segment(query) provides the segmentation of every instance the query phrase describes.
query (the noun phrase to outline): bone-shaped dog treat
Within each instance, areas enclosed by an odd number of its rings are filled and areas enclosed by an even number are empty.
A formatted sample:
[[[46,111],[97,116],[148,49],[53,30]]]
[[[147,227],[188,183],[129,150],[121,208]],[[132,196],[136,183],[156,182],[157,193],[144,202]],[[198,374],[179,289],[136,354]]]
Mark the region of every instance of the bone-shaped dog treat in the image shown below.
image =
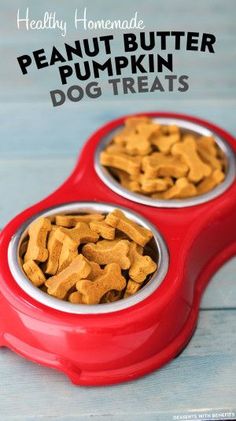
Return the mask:
[[[58,273],[67,267],[74,259],[78,254],[78,246],[88,241],[91,242],[96,242],[99,237],[97,233],[91,230],[88,224],[84,222],[80,222],[76,224],[76,228],[71,229],[63,228],[59,228],[55,233],[56,238],[62,242],[62,247],[59,259]]]
[[[133,127],[124,127],[123,129],[116,134],[114,136],[112,140],[113,141],[115,146],[119,146],[124,147],[126,143],[126,136],[131,135],[136,132],[135,131]],[[105,150],[108,150],[109,146],[108,148]]]
[[[140,177],[141,182],[141,186],[142,190],[146,193],[151,193],[164,191],[166,190],[173,185],[173,180],[169,177],[162,178],[158,178],[148,179],[144,176],[145,177]]]
[[[136,223],[125,216],[123,212],[117,209],[112,212],[108,214],[105,220],[106,223],[118,229],[123,232],[131,239],[140,245],[143,246],[153,237],[153,235],[151,231],[145,228],[140,226]]]
[[[194,184],[190,183],[188,179],[186,177],[182,177],[177,180],[173,187],[172,187],[168,190],[162,193],[161,194],[161,198],[166,199],[183,198],[195,196],[197,194],[197,190]],[[160,199],[160,196],[155,196]],[[155,197],[154,194],[153,197]]]
[[[105,267],[103,275],[92,281],[85,279],[80,280],[76,283],[76,287],[78,291],[82,294],[84,304],[98,304],[103,296],[109,291],[112,290],[122,291],[126,285],[126,279],[122,276],[121,271],[119,264],[115,263],[110,263]]]
[[[140,184],[138,180],[138,177],[136,176],[133,178],[137,178],[137,180],[131,178],[130,174],[126,173],[125,171],[113,168],[112,169],[112,174],[115,175],[116,178],[118,178],[122,186],[132,191],[136,192],[140,192],[141,190]]]
[[[84,246],[82,250],[83,254],[88,260],[92,260],[100,265],[103,265],[111,263],[118,263],[122,269],[128,269],[130,266],[130,259],[128,258],[129,246],[129,240],[101,240],[95,244],[89,243]]]
[[[159,126],[156,127],[154,124],[141,124],[137,126],[136,130],[137,131],[132,134],[125,136],[125,148],[128,153],[128,154],[135,155],[146,155],[151,152],[151,145],[150,138],[155,132],[159,130]]]
[[[189,135],[184,138],[183,142],[181,142],[174,144],[171,150],[173,155],[181,156],[188,166],[190,170],[188,174],[189,181],[198,182],[203,178],[210,175],[211,170],[210,166],[204,163],[199,157],[197,153],[197,148],[196,143],[191,135]]]
[[[48,288],[48,294],[52,295],[60,299],[64,298],[69,290],[74,286],[75,286],[78,280],[85,278],[89,275],[91,269],[89,264],[82,254],[80,254],[73,260],[69,266],[58,274],[48,279],[45,284]]]
[[[98,263],[91,261],[90,262],[87,258],[87,262],[89,263],[91,270],[91,271],[87,277],[87,279],[92,280],[94,280],[103,274],[103,270]]]
[[[27,260],[27,262],[23,264],[23,269],[27,276],[34,285],[38,287],[44,284],[46,280],[46,279],[42,271],[38,265],[32,260]]]
[[[167,156],[160,152],[155,152],[149,156],[144,157],[142,160],[142,168],[147,178],[166,177],[166,176],[181,177],[186,175],[189,169],[187,165],[178,157],[172,156]]]
[[[199,145],[200,146],[207,150],[207,152],[211,155],[216,157],[217,155],[217,146],[215,141],[213,137],[211,136],[200,136],[197,140],[196,145],[197,143],[197,149]]]
[[[59,273],[68,267],[71,263],[78,255],[78,251],[77,246],[74,248],[70,248],[67,243],[66,238],[65,238],[60,255],[59,260],[58,270],[57,273]]]
[[[56,220],[56,224],[63,227],[72,227],[76,226],[79,222],[86,222],[88,223],[94,220],[99,220],[99,221],[104,219],[104,215],[100,214],[97,214],[93,213],[95,214],[77,215],[57,215],[55,219]]]
[[[126,154],[127,152],[124,146],[123,146],[116,144],[112,143],[106,147],[106,152],[110,154],[114,154],[121,153]]]
[[[213,173],[208,177],[207,177],[198,184],[197,189],[197,193],[199,194],[203,194],[213,189],[214,188],[224,180],[225,176],[225,175],[221,170],[217,169],[213,171]]]
[[[80,223],[76,224],[76,228],[72,230],[66,230],[65,228],[65,231],[69,236],[80,244],[83,244],[89,242],[95,242],[98,240],[99,236],[96,232],[92,230],[88,224],[84,222],[78,222]],[[95,223],[101,221],[94,221]]]
[[[198,152],[203,161],[205,162],[215,169],[217,169],[221,170],[222,166],[222,162],[217,157],[217,147],[215,141],[213,137],[212,137],[203,136],[198,139],[196,143]]]
[[[175,126],[163,126],[160,131],[155,134],[151,137],[151,143],[156,146],[159,150],[165,154],[169,153],[173,144],[180,141],[180,132],[179,127]]]
[[[29,260],[35,260],[41,262],[47,261],[48,255],[48,251],[46,247],[47,236],[49,231],[51,230],[51,223],[49,219],[41,217],[37,219],[29,225],[29,240],[27,249],[26,253],[24,257],[24,262],[27,262]]]
[[[73,239],[72,236],[71,236],[66,233],[64,228],[60,227],[55,232],[55,238],[62,243],[62,246],[61,251],[59,256],[59,260],[57,272],[58,273],[65,269],[78,255],[78,250],[79,240],[77,239]]]
[[[151,123],[151,119],[147,117],[132,117],[126,119],[125,122],[124,128],[117,133],[113,138],[114,143],[118,145],[123,145],[123,146],[127,143],[125,139],[127,136],[135,134],[137,129],[139,125],[144,124],[146,125]]]
[[[161,132],[164,136],[165,135],[180,134],[180,127],[179,127],[175,125],[162,125],[161,128]]]
[[[73,248],[77,247],[81,244],[88,242],[95,242],[97,241],[99,237],[97,233],[92,230],[90,228],[88,223],[82,222],[78,222],[75,228],[70,228],[70,229],[62,227],[61,227],[56,231],[56,235],[59,240],[60,238],[62,242],[63,241],[67,238],[68,246],[69,247],[73,249]],[[96,222],[101,222],[99,221],[93,221]]]
[[[134,294],[141,288],[141,284],[134,281],[130,279],[127,284],[127,286],[124,294],[124,298],[126,298]]]
[[[49,234],[48,242],[47,244],[48,254],[48,258],[46,262],[45,269],[46,274],[55,275],[58,269],[59,262],[59,258],[62,250],[63,244],[64,236],[58,235],[61,234],[60,228],[55,229],[57,230],[53,229]]]
[[[157,264],[152,260],[150,256],[143,256],[142,253],[142,248],[135,243],[131,243],[130,245],[129,254],[130,262],[131,260],[131,265],[129,271],[129,275],[132,280],[138,283],[140,283],[144,282],[148,275],[154,272],[157,268]]]
[[[130,174],[137,175],[139,174],[140,170],[141,161],[141,157],[135,157],[129,156],[123,153],[118,153],[114,154],[108,153],[104,151],[100,155],[100,160],[101,164],[105,166],[109,166],[123,170]]]
[[[92,231],[98,234],[105,239],[109,240],[113,240],[115,237],[115,229],[107,224],[103,221],[92,221],[94,222],[90,222],[89,226]]]
[[[126,118],[125,123],[125,127],[130,128],[136,128],[141,124],[152,124],[152,120],[148,117],[144,116],[133,116],[135,117],[130,117]]]
[[[74,291],[76,292],[71,293],[68,298],[69,302],[73,303],[74,304],[83,304],[82,293],[81,295],[78,291]]]

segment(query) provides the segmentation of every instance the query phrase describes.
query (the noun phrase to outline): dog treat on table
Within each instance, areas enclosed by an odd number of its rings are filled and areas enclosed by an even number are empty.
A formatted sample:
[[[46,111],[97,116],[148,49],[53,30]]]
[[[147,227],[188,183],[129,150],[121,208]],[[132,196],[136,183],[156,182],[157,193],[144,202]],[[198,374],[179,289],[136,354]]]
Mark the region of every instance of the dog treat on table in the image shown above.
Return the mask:
[[[38,218],[29,226],[28,234],[23,240],[19,249],[19,259],[25,274],[35,287],[39,287],[41,291],[59,299],[74,304],[90,305],[94,304],[111,303],[134,294],[149,281],[153,273],[157,270],[158,260],[157,250],[154,262],[152,248],[149,244],[153,237],[152,232],[130,219],[120,209],[115,209],[107,214],[57,215],[47,218]],[[170,181],[167,179],[162,183],[170,185]]]
[[[176,125],[161,125],[144,116],[126,118],[123,129],[118,131],[100,154],[100,163],[105,166],[114,178],[127,190],[156,199],[170,200],[175,199],[183,199],[204,194],[213,189],[225,179],[225,156],[218,146],[213,136],[201,136],[197,134],[188,134]]]

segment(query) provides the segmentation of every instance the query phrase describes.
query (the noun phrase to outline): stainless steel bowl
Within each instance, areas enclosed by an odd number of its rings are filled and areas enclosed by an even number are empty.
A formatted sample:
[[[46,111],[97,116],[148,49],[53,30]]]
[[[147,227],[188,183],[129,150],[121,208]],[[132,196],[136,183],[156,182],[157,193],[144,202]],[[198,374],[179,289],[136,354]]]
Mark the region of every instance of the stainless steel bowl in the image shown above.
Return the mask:
[[[212,190],[204,194],[194,197],[183,199],[173,199],[169,200],[155,199],[133,192],[123,187],[110,173],[107,168],[106,168],[100,164],[100,154],[111,140],[117,132],[119,132],[122,126],[120,126],[108,134],[102,139],[97,148],[95,154],[95,168],[98,175],[103,182],[112,190],[118,194],[132,201],[146,205],[164,208],[177,208],[193,206],[207,202],[220,195],[227,190],[234,180],[236,175],[236,166],[234,153],[228,143],[214,133],[202,126],[182,119],[166,118],[153,118],[154,122],[165,125],[175,125],[180,127],[183,132],[207,136],[214,136],[215,139],[219,147],[226,157],[226,176],[223,182]]]
[[[97,314],[114,312],[134,305],[145,299],[157,289],[163,280],[167,272],[169,263],[169,257],[166,245],[162,237],[155,227],[138,214],[120,206],[103,203],[83,202],[76,202],[50,208],[33,216],[25,222],[12,238],[9,244],[8,251],[8,261],[11,272],[16,282],[26,293],[37,301],[47,306],[64,312],[78,314]],[[19,259],[19,253],[20,245],[27,235],[29,226],[32,221],[41,216],[51,216],[55,214],[90,213],[109,213],[116,208],[121,209],[125,214],[129,218],[152,231],[154,237],[153,242],[153,247],[156,251],[156,255],[158,255],[158,269],[153,275],[145,286],[133,296],[115,302],[96,305],[86,305],[74,304],[60,300],[49,295],[33,285],[25,275],[21,267]]]

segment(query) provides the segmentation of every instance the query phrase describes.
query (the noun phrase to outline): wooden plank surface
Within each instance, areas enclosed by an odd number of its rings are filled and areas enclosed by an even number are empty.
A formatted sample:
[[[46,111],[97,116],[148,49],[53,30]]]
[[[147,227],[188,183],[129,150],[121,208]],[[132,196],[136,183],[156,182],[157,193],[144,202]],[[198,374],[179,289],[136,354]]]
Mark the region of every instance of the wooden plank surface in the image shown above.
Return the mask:
[[[53,109],[49,103],[10,103],[0,104],[0,163],[3,159],[30,158],[52,158],[69,157],[75,159],[79,151],[84,143],[92,133],[104,124],[111,120],[126,114],[149,111],[167,111],[181,113],[185,113],[208,120],[236,135],[236,94],[234,99],[227,100],[220,98],[216,101],[211,99],[191,100],[164,100],[158,99],[145,101],[129,99],[109,101],[98,103],[87,102],[79,104],[67,104],[62,108]]]

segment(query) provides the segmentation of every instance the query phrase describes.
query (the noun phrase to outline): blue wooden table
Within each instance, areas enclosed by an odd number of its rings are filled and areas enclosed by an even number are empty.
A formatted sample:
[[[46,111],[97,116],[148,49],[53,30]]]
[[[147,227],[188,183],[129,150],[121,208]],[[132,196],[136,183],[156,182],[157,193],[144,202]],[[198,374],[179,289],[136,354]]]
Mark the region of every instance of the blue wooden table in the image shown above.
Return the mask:
[[[9,2],[5,0],[0,3],[2,36],[0,42],[2,50],[0,110],[0,227],[4,226],[14,215],[51,192],[68,176],[72,169],[79,151],[90,134],[104,123],[125,113],[155,110],[174,111],[192,114],[212,121],[236,135],[236,98],[235,45],[236,41],[235,20],[236,4],[235,0],[200,0],[196,2],[181,0],[175,2],[168,0],[130,1],[120,0],[117,4],[104,0],[97,2],[72,1],[67,5],[54,1],[31,5],[32,13],[39,16],[44,10],[56,10],[69,18],[75,7],[82,9],[87,5],[91,18],[98,19],[106,16],[111,19],[131,16],[136,9],[146,24],[146,30],[157,29],[173,29],[212,32],[217,35],[217,53],[213,56],[187,53],[178,55],[177,68],[179,74],[188,74],[191,79],[191,89],[185,94],[176,93],[142,94],[114,97],[107,91],[101,100],[85,100],[80,103],[67,103],[63,107],[53,108],[48,97],[49,89],[58,87],[58,80],[55,71],[33,72],[29,78],[24,78],[17,67],[16,56],[61,41],[56,35],[47,31],[39,34],[16,30],[15,19],[17,7],[25,8],[29,2],[22,0]],[[67,421],[94,419],[99,420],[130,420],[225,419],[236,418],[236,259],[232,259],[215,274],[203,297],[198,328],[190,343],[179,357],[160,370],[134,382],[110,387],[91,388],[75,387],[63,375],[20,358],[5,348],[0,350],[0,421],[54,420]],[[87,35],[83,33],[75,34],[72,30],[69,36],[71,40]]]

